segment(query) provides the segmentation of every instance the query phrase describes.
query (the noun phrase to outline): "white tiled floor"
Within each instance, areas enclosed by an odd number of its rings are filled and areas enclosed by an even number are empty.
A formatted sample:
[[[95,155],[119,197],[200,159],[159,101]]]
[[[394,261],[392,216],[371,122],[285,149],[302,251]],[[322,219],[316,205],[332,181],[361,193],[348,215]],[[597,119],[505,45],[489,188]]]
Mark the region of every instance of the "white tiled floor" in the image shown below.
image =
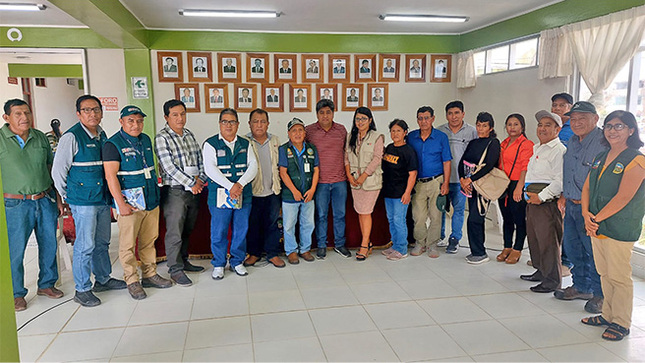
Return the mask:
[[[635,278],[635,304],[632,334],[617,344],[600,339],[602,329],[583,325],[578,321],[587,314],[583,309],[584,301],[560,302],[550,294],[536,294],[527,290],[532,284],[519,280],[519,275],[533,271],[526,264],[527,252],[517,266],[494,262],[501,240],[496,228],[489,228],[487,238],[491,262],[476,267],[463,261],[469,250],[463,247],[457,255],[442,255],[437,259],[419,256],[396,262],[386,260],[377,250],[366,262],[345,259],[330,251],[326,260],[278,269],[271,266],[249,269],[249,277],[238,277],[228,271],[222,281],[211,280],[209,260],[192,261],[207,268],[207,272],[189,275],[196,284],[187,288],[175,286],[165,290],[147,289],[149,297],[141,301],[132,300],[126,291],[111,291],[98,294],[103,303],[96,308],[83,308],[71,301],[54,308],[25,325],[18,333],[22,361],[381,361],[645,361],[645,281]],[[35,249],[29,249],[26,261],[26,280],[29,285],[28,310],[15,314],[19,328],[35,316],[71,297],[74,291],[71,271],[62,271],[62,289],[66,294],[65,299],[56,301],[36,296],[37,258]],[[122,270],[115,256],[117,244],[113,242],[114,276],[121,276]],[[159,264],[159,273],[167,276],[165,264]],[[113,241],[117,241],[117,226],[113,224]],[[570,285],[570,278],[564,278],[564,286]],[[468,245],[465,237],[461,246]]]

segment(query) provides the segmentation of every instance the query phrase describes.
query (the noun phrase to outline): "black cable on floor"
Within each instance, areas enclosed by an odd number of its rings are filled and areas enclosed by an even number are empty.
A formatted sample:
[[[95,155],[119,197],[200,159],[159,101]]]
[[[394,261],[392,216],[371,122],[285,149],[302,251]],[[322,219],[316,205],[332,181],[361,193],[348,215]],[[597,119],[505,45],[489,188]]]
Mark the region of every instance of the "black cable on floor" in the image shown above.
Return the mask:
[[[57,304],[43,311],[37,315],[27,321],[19,327],[18,326],[17,331],[19,331],[31,322],[37,318],[57,307],[58,307],[68,302],[73,300],[73,298],[70,298]]]

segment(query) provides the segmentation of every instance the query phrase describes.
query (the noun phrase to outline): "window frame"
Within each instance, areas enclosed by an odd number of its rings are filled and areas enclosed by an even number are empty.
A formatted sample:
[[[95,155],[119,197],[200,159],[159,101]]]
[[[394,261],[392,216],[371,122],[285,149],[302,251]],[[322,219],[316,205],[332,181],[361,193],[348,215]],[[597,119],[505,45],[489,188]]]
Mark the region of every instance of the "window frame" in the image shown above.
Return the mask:
[[[477,49],[474,54],[484,53],[484,72],[476,75],[478,77],[488,75],[527,69],[539,66],[539,55],[540,37],[539,32],[535,34],[531,34],[526,36],[495,44],[485,47]],[[512,46],[518,43],[521,43],[532,39],[536,39],[536,49],[535,64],[527,67],[511,68],[512,61],[511,56],[514,55],[512,51]],[[490,72],[489,58],[488,53],[494,49],[503,47],[508,46],[506,69],[494,72]]]

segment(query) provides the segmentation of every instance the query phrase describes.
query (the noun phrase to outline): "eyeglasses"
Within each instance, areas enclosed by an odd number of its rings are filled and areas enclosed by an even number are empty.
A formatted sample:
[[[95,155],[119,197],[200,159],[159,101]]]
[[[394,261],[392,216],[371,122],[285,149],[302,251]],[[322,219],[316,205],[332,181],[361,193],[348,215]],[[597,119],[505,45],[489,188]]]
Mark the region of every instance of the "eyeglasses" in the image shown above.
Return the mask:
[[[603,130],[609,131],[613,129],[613,130],[620,131],[628,127],[628,126],[622,123],[618,123],[616,124],[608,124],[604,125]]]
[[[357,122],[364,122],[369,121],[369,118],[367,117],[356,117],[355,120]]]
[[[219,123],[225,125],[235,125],[239,123],[237,120],[220,120]]]
[[[83,108],[79,109],[82,110],[80,111],[86,114],[95,113],[101,113],[102,111],[101,107],[96,107],[92,108]]]

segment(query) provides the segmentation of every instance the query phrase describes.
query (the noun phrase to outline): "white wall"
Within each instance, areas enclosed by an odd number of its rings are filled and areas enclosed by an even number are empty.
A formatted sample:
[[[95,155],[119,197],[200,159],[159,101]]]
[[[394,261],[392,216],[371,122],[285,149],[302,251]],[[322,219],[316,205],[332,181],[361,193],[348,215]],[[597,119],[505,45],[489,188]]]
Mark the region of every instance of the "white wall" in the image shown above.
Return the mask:
[[[17,98],[22,99],[22,93],[20,83],[20,79],[17,85],[11,84],[8,83],[9,72],[8,67],[8,63],[0,62],[0,99],[3,105],[7,100]]]
[[[46,87],[41,87],[35,86],[35,82],[32,77],[30,80],[31,84],[33,107],[34,119],[35,127],[41,131],[46,132],[51,130],[50,123],[52,119],[56,118],[60,120],[61,124],[61,131],[64,132],[78,121],[75,109],[75,102],[78,97],[83,94],[83,89],[79,90],[77,81],[68,86],[66,78],[45,78]]]
[[[119,110],[127,104],[127,97],[124,54],[123,49],[87,49],[87,66],[89,81],[89,90],[90,94],[100,97],[117,97]],[[119,130],[119,111],[105,111],[103,115],[103,120],[101,125],[109,137]]]

